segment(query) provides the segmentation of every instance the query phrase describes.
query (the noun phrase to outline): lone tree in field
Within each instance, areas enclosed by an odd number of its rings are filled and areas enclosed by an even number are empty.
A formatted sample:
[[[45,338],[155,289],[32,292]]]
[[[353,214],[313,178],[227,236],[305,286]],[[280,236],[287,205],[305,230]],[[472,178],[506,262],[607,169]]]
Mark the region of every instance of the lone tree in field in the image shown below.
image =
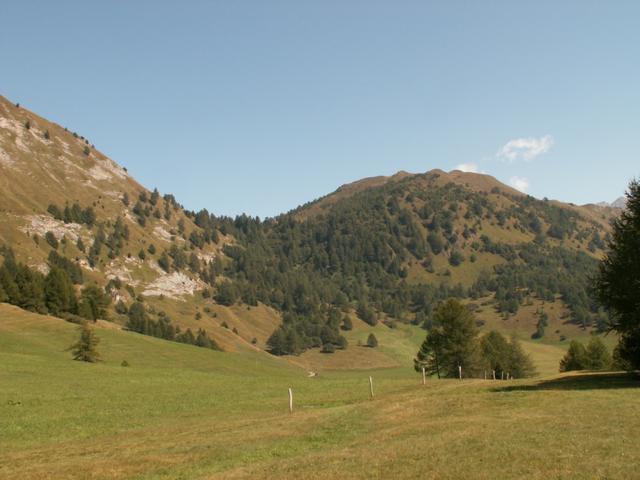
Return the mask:
[[[378,346],[378,342],[376,336],[372,333],[370,334],[369,335],[367,341],[367,346],[373,348],[377,347]]]
[[[612,239],[609,244],[608,250],[601,264],[598,276],[595,283],[595,293],[599,302],[609,311],[611,318],[610,329],[615,330],[619,335],[619,343],[617,347],[616,356],[627,362],[631,368],[640,368],[640,205],[640,183],[635,180],[630,183],[626,196],[627,200],[626,207],[621,214],[613,223]]]
[[[96,349],[99,342],[99,338],[95,334],[87,321],[80,326],[80,339],[70,347],[74,360],[96,363],[100,360],[100,356]]]
[[[423,366],[431,373],[436,373],[439,378],[443,377],[456,378],[458,374],[458,367],[462,366],[465,376],[472,376],[480,370],[482,361],[480,357],[477,339],[477,331],[473,314],[462,304],[454,299],[449,299],[438,307],[434,314],[434,327],[428,334],[414,361],[415,370],[420,370]]]

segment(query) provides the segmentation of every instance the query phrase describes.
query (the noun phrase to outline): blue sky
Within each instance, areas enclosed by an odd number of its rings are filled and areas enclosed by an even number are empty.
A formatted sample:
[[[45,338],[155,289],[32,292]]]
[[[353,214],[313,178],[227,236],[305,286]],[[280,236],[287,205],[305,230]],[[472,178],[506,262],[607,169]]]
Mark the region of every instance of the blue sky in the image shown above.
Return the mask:
[[[89,138],[96,147],[123,165],[145,186],[173,194],[189,209],[206,208],[215,213],[272,216],[330,192],[342,184],[367,176],[390,175],[397,171],[423,172],[435,168],[450,170],[463,164],[515,185],[533,195],[581,203],[616,199],[640,169],[640,1],[433,2],[419,1],[138,1],[4,2],[0,9],[0,94]]]

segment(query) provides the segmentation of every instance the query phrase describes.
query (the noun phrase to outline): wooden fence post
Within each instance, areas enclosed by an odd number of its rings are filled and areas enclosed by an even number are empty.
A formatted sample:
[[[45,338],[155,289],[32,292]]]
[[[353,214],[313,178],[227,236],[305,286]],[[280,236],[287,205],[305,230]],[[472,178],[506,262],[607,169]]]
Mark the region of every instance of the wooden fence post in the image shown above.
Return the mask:
[[[422,367],[422,384],[425,385],[426,383],[426,374],[425,367]]]
[[[290,413],[293,413],[293,396],[292,389],[290,388],[288,389],[289,397],[289,409]]]
[[[373,380],[371,376],[369,376],[370,395],[370,397],[372,400],[374,396],[373,381]]]

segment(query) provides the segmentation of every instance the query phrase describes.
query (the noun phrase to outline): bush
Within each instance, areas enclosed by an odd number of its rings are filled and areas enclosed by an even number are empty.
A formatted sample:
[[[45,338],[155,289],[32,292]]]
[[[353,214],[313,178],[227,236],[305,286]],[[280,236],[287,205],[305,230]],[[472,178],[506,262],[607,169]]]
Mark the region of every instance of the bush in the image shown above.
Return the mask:
[[[352,322],[349,316],[347,315],[346,314],[343,318],[341,329],[347,331],[353,330],[352,329],[353,327]]]
[[[370,334],[369,335],[367,341],[367,346],[371,348],[374,348],[378,346],[378,342],[376,336],[372,333]]]
[[[59,243],[54,233],[50,231],[47,231],[45,235],[45,239],[50,246],[55,250],[57,250],[59,245]]]
[[[454,266],[458,266],[463,262],[465,258],[463,254],[458,250],[454,250],[451,254],[449,261],[450,265]]]
[[[376,315],[374,310],[370,308],[366,303],[360,303],[358,307],[356,312],[359,318],[361,319],[371,326],[375,326],[378,322]]]
[[[322,348],[321,351],[321,353],[333,353],[335,352],[335,348],[333,344],[331,343],[325,343]]]

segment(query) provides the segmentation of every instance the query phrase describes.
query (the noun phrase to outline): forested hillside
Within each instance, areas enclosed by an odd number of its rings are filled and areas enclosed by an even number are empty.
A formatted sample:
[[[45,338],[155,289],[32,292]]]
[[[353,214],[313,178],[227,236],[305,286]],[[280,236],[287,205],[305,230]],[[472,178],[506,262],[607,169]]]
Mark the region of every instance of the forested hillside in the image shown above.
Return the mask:
[[[328,352],[349,347],[342,333],[350,328],[355,316],[372,325],[382,321],[391,328],[398,322],[410,322],[430,329],[434,307],[448,297],[464,298],[471,308],[489,308],[507,322],[523,308],[536,310],[527,316],[526,333],[542,339],[549,319],[544,307],[555,303],[568,310],[561,319],[585,329],[602,327],[605,317],[589,298],[587,286],[609,237],[609,221],[619,210],[607,207],[570,205],[526,196],[485,175],[435,170],[417,175],[401,172],[391,177],[376,177],[345,185],[332,194],[266,221],[244,215],[233,218],[216,216],[205,209],[198,212],[186,211],[172,195],[146,189],[133,180],[126,170],[96,150],[89,140],[0,97],[0,257],[0,299],[30,310],[68,317],[105,318],[141,333],[218,348],[266,348],[275,354],[298,354],[313,347]]]
[[[340,345],[339,330],[344,319],[340,312],[351,306],[360,318],[374,325],[378,320],[415,322],[429,328],[433,306],[447,297],[478,299],[490,298],[497,311],[507,316],[517,313],[521,305],[533,298],[551,302],[559,297],[570,309],[572,322],[584,327],[601,325],[604,318],[588,295],[586,288],[607,240],[609,211],[564,205],[523,195],[486,176],[433,171],[426,174],[395,177],[386,182],[343,196],[344,189],[338,190],[339,199],[324,199],[266,222],[245,217],[234,220],[217,219],[223,230],[228,230],[238,241],[238,245],[225,247],[225,253],[232,261],[225,274],[234,281],[227,288],[247,303],[257,300],[267,303],[286,313],[283,326],[271,339],[270,347],[277,352],[296,353],[303,349],[330,343]]]

